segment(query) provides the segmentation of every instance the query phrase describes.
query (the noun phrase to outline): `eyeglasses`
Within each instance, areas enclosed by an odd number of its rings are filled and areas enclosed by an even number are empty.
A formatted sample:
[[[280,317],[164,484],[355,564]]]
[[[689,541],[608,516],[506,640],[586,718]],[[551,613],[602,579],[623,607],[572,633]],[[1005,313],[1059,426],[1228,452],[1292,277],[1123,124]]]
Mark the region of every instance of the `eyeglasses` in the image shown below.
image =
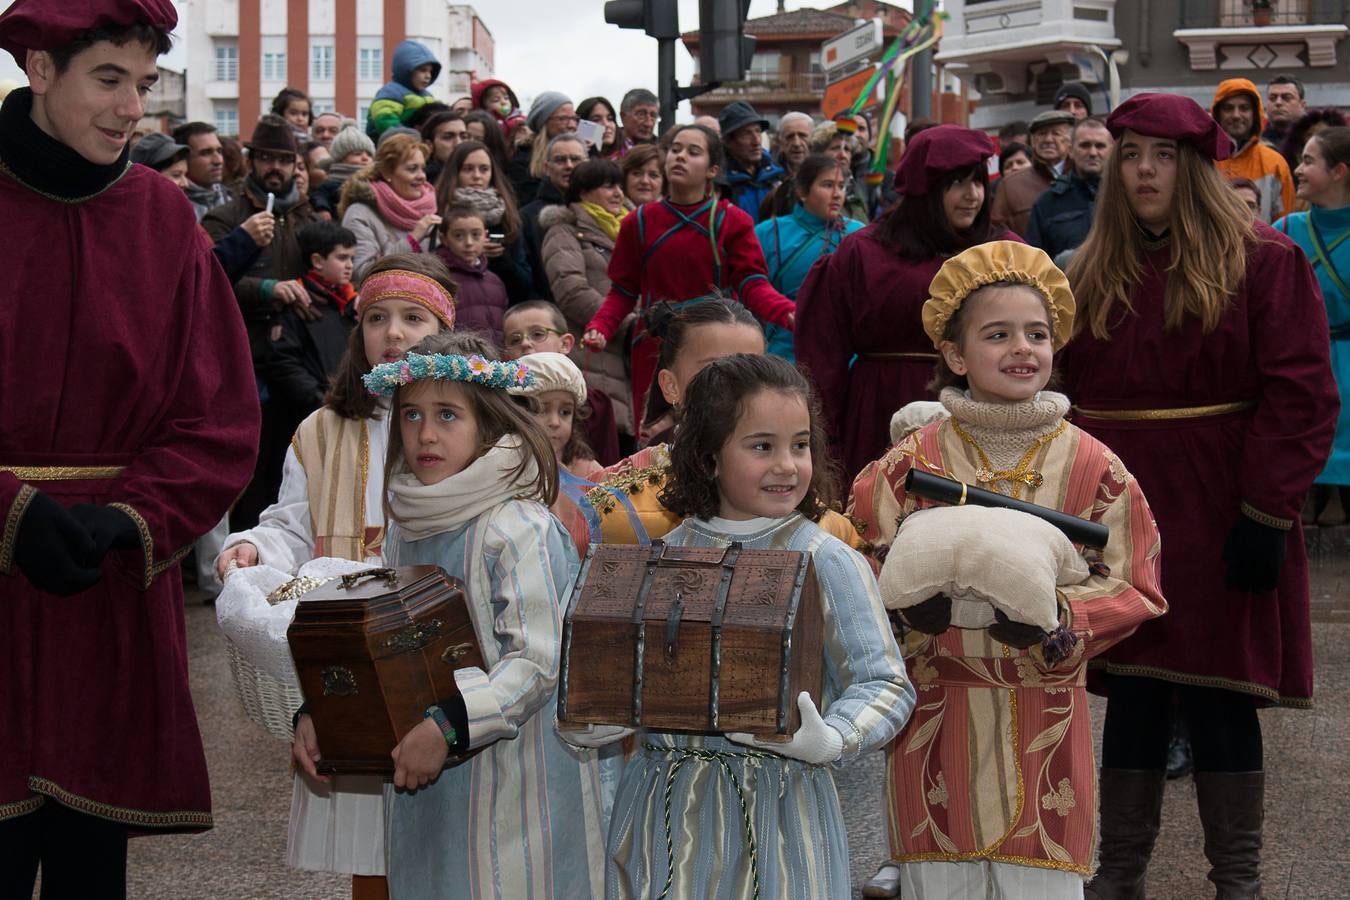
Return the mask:
[[[580,155],[558,155],[549,158],[549,162],[556,165],[561,165],[569,163],[578,164],[586,161],[587,157]]]
[[[642,120],[655,120],[658,115],[657,110],[649,108],[636,108],[629,112],[629,117]]]
[[[557,122],[575,125],[579,123],[579,116],[574,114],[572,115],[555,115],[550,117],[548,121],[555,121]]]
[[[527,338],[533,344],[538,344],[546,340],[550,334],[561,336],[565,332],[542,326],[534,326],[523,332],[514,332],[506,336],[505,347],[512,348],[521,346]]]

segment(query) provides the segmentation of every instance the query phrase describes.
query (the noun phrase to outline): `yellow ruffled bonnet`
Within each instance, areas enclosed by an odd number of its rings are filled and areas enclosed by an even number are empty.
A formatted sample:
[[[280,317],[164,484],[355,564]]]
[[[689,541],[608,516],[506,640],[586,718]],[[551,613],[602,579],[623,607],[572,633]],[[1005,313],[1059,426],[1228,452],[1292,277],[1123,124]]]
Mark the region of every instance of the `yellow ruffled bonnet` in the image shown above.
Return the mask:
[[[980,288],[999,282],[1011,282],[1030,285],[1048,300],[1054,349],[1061,349],[1072,334],[1076,303],[1066,277],[1045,252],[1029,245],[1010,241],[994,241],[972,247],[947,260],[931,282],[928,299],[921,310],[924,329],[936,348],[942,343],[945,326],[969,295]]]

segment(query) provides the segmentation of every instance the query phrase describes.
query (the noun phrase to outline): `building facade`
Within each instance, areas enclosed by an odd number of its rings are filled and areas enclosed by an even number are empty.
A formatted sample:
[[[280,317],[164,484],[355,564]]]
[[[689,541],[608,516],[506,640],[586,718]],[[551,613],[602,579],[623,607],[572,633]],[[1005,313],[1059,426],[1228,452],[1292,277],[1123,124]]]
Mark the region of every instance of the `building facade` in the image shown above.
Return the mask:
[[[729,103],[739,100],[749,101],[759,113],[774,123],[787,111],[800,111],[821,117],[821,101],[828,81],[820,60],[821,43],[853,28],[860,19],[882,18],[884,37],[888,44],[910,22],[911,14],[904,9],[875,0],[854,0],[821,10],[804,8],[786,12],[782,8],[774,15],[747,20],[744,32],[757,38],[755,53],[744,81],[725,84],[690,101],[694,115],[716,115]],[[694,83],[698,83],[699,31],[682,34],[682,41],[696,63]]]
[[[424,43],[442,64],[441,74],[429,90],[446,103],[468,94],[471,81],[492,76],[494,49],[493,37],[472,6],[437,0],[186,0],[187,85],[186,117],[211,123],[223,134],[247,136],[280,90],[290,85],[312,97],[314,112],[335,111],[364,123],[373,96],[390,78],[390,63],[395,47],[406,38]]]
[[[971,126],[991,129],[1013,120],[1028,120],[1047,107],[1063,82],[1082,82],[1091,92],[1094,113],[1108,112],[1113,94],[1119,100],[1138,92],[1161,91],[1189,95],[1208,108],[1219,81],[1244,76],[1262,87],[1276,73],[1292,74],[1305,84],[1307,101],[1311,106],[1345,105],[1350,94],[1350,47],[1345,44],[1350,3],[1345,0],[1277,0],[1269,10],[1244,0],[947,0],[944,7],[950,14],[937,62],[978,91],[979,105],[971,117]]]

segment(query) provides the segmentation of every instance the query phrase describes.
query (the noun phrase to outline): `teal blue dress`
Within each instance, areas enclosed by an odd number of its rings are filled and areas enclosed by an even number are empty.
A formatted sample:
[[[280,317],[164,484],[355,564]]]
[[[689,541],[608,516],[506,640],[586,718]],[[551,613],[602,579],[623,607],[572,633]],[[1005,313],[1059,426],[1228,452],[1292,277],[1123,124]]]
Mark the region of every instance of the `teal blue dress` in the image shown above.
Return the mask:
[[[1301,247],[1312,266],[1321,288],[1328,316],[1331,341],[1331,361],[1337,384],[1343,398],[1332,452],[1323,471],[1316,480],[1317,484],[1350,486],[1350,405],[1343,401],[1350,383],[1350,205],[1334,209],[1315,207],[1308,212],[1293,213],[1276,223],[1276,228],[1283,231]],[[1313,235],[1313,228],[1321,240],[1321,253]]]
[[[813,214],[798,202],[790,214],[761,222],[754,230],[764,252],[768,276],[773,287],[794,301],[801,285],[810,269],[818,259],[834,252],[844,237],[863,228],[865,223],[844,216],[829,222]],[[765,324],[767,353],[795,362],[792,332],[772,324]]]

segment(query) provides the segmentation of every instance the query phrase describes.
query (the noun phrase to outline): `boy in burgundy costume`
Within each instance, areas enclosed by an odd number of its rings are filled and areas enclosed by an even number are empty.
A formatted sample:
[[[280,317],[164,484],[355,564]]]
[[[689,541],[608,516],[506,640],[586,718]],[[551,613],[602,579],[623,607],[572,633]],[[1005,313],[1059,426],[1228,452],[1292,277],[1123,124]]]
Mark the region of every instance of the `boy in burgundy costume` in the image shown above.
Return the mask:
[[[0,18],[0,44],[26,69],[31,86],[10,92],[0,109],[0,245],[6,249],[0,300],[0,896],[29,896],[41,864],[44,896],[124,896],[127,834],[200,830],[212,827],[206,763],[189,690],[179,560],[225,511],[250,477],[258,439],[258,409],[246,337],[233,295],[182,192],[151,170],[128,163],[128,141],[177,18],[170,0],[17,0]]]

